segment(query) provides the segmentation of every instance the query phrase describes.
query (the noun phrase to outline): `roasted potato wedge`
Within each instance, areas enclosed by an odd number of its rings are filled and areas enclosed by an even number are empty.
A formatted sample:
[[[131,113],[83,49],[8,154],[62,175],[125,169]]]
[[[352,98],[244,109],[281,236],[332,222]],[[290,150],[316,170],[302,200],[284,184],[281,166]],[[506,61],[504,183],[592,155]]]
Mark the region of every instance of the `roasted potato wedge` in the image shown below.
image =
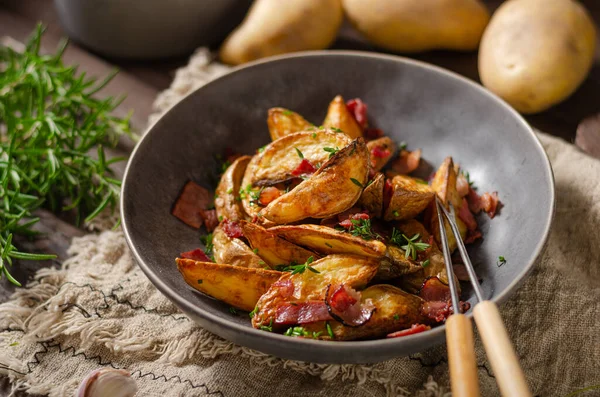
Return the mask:
[[[406,220],[414,217],[426,209],[434,196],[434,192],[429,185],[420,183],[413,178],[401,175],[397,175],[392,180],[393,193],[388,207],[385,212],[384,217],[385,221],[398,220]]]
[[[313,124],[304,119],[300,114],[284,108],[277,107],[269,109],[268,114],[267,123],[271,139],[274,141],[289,134],[305,130],[313,126]]]
[[[371,164],[372,168],[379,171],[387,164],[394,155],[397,150],[397,146],[395,142],[390,138],[385,136],[368,142],[367,145],[370,154]]]
[[[355,139],[363,136],[363,132],[362,129],[356,121],[354,117],[347,108],[344,98],[340,95],[338,95],[330,102],[327,114],[325,119],[323,122],[323,126],[327,128],[336,128],[341,130],[352,139]]]
[[[408,328],[417,323],[425,323],[430,321],[421,314],[423,299],[390,285],[382,284],[369,287],[361,292],[361,301],[371,300],[376,308],[371,318],[363,325],[356,327],[348,327],[337,321],[328,321],[335,340],[350,340],[381,337],[393,332]],[[303,326],[307,332],[319,333],[319,339],[332,339],[327,331],[325,322],[310,323]]]
[[[268,206],[261,210],[261,214],[268,220],[278,224],[290,223],[307,218],[325,218],[342,212],[351,207],[356,203],[368,179],[368,152],[363,139],[359,138],[337,152],[309,178],[305,180],[289,192],[272,201]]]
[[[462,207],[462,200],[456,187],[457,183],[457,175],[455,166],[451,157],[447,157],[437,171],[431,183],[431,187],[441,200],[447,208],[450,201],[457,212]],[[430,226],[436,242],[440,245],[441,241],[436,207],[432,205],[432,215],[430,220],[431,224]],[[457,248],[457,243],[449,224],[445,219],[445,225],[449,248],[452,253]],[[459,229],[462,238],[465,239],[467,234],[467,227],[461,219],[456,217],[455,221]]]
[[[254,268],[263,268],[267,266],[265,262],[257,255],[253,251],[245,242],[237,238],[231,238],[225,234],[221,226],[218,226],[213,232],[213,251],[215,259],[217,263],[226,263],[235,266]]]
[[[260,297],[267,292],[270,286],[281,277],[281,272],[271,270],[246,268],[232,265],[196,261],[188,259],[177,258],[176,262],[179,270],[188,285],[201,292],[235,307],[249,312],[253,310]]]
[[[383,192],[385,181],[385,177],[382,173],[378,173],[369,185],[365,187],[357,203],[360,206],[371,214],[376,217],[381,217],[383,210]]]
[[[377,276],[377,280],[387,280],[397,278],[401,276],[419,271],[423,267],[418,263],[414,262],[410,258],[406,258],[405,251],[393,245],[389,245],[387,248],[386,255],[381,261]]]
[[[280,237],[293,243],[310,249],[323,254],[352,254],[378,258],[384,256],[386,248],[384,244],[376,240],[365,240],[359,237],[354,236],[346,232],[336,230],[327,226],[307,224],[293,225],[279,226],[268,229]]]
[[[239,192],[243,176],[247,166],[251,159],[251,156],[243,156],[238,158],[230,165],[222,176],[216,191],[215,206],[217,216],[228,219],[232,221],[238,221],[244,218],[244,212],[239,200]]]
[[[345,284],[353,288],[360,288],[365,286],[375,275],[380,262],[373,258],[351,255],[330,255],[311,264],[318,273],[308,270],[298,274],[284,273],[278,281],[272,285],[268,292],[261,296],[257,304],[255,314],[252,319],[252,325],[256,328],[276,322],[277,309],[283,302],[305,302],[311,300],[323,300],[328,286],[332,284]],[[282,294],[282,289],[294,289]]]
[[[242,221],[241,225],[244,235],[248,240],[251,246],[255,251],[269,266],[274,267],[278,265],[292,263],[290,262],[302,263],[306,262],[308,258],[316,255],[311,252],[278,236],[272,229],[268,230],[256,224]]]

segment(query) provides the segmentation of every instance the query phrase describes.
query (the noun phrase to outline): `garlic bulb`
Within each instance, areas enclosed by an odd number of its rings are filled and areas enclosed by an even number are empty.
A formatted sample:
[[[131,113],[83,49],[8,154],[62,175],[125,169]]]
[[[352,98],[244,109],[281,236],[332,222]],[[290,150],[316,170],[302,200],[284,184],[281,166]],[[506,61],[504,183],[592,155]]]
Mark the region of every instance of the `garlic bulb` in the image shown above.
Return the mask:
[[[133,397],[137,391],[137,387],[136,383],[130,376],[128,371],[109,368],[103,368],[95,370],[88,374],[81,383],[76,393],[76,397]]]

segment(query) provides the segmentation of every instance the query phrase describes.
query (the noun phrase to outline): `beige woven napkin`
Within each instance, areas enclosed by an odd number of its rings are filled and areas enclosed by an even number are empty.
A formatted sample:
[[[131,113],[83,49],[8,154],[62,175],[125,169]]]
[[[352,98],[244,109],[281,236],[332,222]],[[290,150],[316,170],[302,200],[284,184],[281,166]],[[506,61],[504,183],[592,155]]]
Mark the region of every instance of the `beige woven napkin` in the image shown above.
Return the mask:
[[[17,389],[54,396],[70,396],[82,378],[92,369],[103,366],[127,369],[137,381],[141,396],[199,396],[210,395],[233,396],[410,396],[431,397],[448,395],[448,370],[444,346],[436,347],[424,353],[372,365],[322,365],[283,360],[229,343],[196,326],[153,287],[133,261],[121,231],[107,231],[74,239],[70,252],[72,256],[60,269],[42,269],[28,286],[16,292],[12,300],[0,305],[0,373],[8,375]],[[533,392],[539,396],[562,396],[581,388],[600,383],[600,216],[600,162],[587,156],[562,140],[540,133],[540,137],[550,157],[556,177],[557,199],[556,218],[546,251],[537,263],[535,270],[522,287],[502,308],[502,313]],[[189,65],[178,73],[172,87],[157,99],[157,110],[162,111],[190,91],[228,69],[211,63],[207,51],[199,51]],[[478,341],[479,375],[483,396],[498,396],[495,380]]]

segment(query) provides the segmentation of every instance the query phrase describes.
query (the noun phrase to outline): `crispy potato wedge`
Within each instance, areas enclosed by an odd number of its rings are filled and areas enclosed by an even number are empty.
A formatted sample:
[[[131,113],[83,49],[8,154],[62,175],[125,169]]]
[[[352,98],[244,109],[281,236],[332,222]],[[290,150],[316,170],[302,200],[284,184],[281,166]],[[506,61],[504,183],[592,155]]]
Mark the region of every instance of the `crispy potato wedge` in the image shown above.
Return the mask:
[[[379,171],[387,164],[394,155],[397,150],[397,144],[390,138],[385,136],[368,142],[367,145],[370,154],[371,164],[372,168]]]
[[[397,278],[401,276],[419,271],[422,267],[421,265],[407,258],[406,259],[405,251],[393,245],[388,245],[385,256],[381,261],[379,270],[376,278],[379,280],[387,280]]]
[[[226,263],[235,266],[254,268],[262,268],[266,267],[266,263],[257,255],[253,251],[245,242],[237,238],[231,238],[225,234],[220,225],[213,232],[213,251],[215,259],[217,263]]]
[[[215,199],[215,207],[218,217],[222,217],[234,221],[238,221],[244,218],[244,211],[238,198],[243,176],[247,166],[251,159],[251,156],[243,156],[238,158],[230,165],[222,176],[216,191],[217,196]]]
[[[383,210],[383,192],[385,181],[385,177],[382,173],[378,173],[373,179],[371,183],[366,186],[357,202],[357,204],[374,216],[377,217],[381,217]]]
[[[242,221],[241,225],[244,235],[248,240],[251,246],[257,253],[269,266],[274,267],[281,264],[288,264],[292,262],[301,263],[306,262],[308,258],[316,255],[311,252],[278,236],[272,229],[268,230],[256,224]]]
[[[268,206],[261,210],[261,214],[268,220],[278,224],[290,223],[307,218],[325,218],[340,213],[353,206],[359,198],[368,177],[368,153],[363,139],[359,138],[333,155],[323,166],[309,178],[305,180],[289,192],[272,201]]]
[[[430,186],[418,182],[414,179],[410,177],[401,175],[397,175],[392,180],[393,191],[390,203],[384,214],[385,221],[398,220],[406,220],[414,217],[423,211],[429,204],[434,197],[434,193]]]
[[[339,231],[327,226],[307,224],[295,225],[278,226],[268,229],[272,232],[280,237],[293,243],[310,249],[323,254],[353,254],[377,258],[382,257],[385,253],[386,248],[384,244],[376,240],[365,240],[343,231]]]
[[[325,119],[323,122],[323,126],[327,128],[336,128],[341,130],[352,139],[355,139],[363,136],[363,131],[350,112],[347,107],[344,98],[340,95],[338,95],[330,102],[327,114]]]
[[[307,270],[302,273],[293,274],[285,272],[281,277],[258,301],[256,313],[252,319],[252,324],[256,329],[263,325],[269,325],[275,318],[278,306],[284,302],[303,302],[311,300],[323,300],[329,284],[345,284],[353,288],[360,288],[366,286],[376,273],[379,263],[377,259],[353,255],[330,255],[312,263],[312,267],[320,273],[317,273]],[[286,298],[281,292],[281,286],[290,286],[293,290]]]
[[[269,109],[268,114],[267,123],[271,139],[274,141],[289,134],[305,130],[313,126],[313,124],[304,119],[300,114],[284,108],[277,107]]]
[[[279,279],[281,272],[271,270],[246,268],[232,265],[196,261],[188,259],[177,258],[176,261],[178,269],[188,285],[201,292],[235,307],[249,312],[253,310],[260,297],[267,292],[272,283]]]
[[[457,175],[455,166],[451,157],[447,157],[437,171],[431,183],[432,190],[436,193],[443,203],[447,208],[450,201],[457,212],[462,207],[462,200],[456,187],[457,181]],[[430,227],[437,243],[441,244],[439,226],[436,207],[432,205],[432,210],[431,223]],[[457,248],[457,243],[449,224],[445,219],[445,225],[449,248],[452,253]],[[456,216],[456,222],[462,238],[465,239],[467,234],[467,227],[461,219]]]
[[[361,301],[371,300],[376,308],[370,320],[358,327],[348,327],[337,321],[328,321],[335,340],[350,340],[381,337],[396,331],[408,328],[417,323],[425,323],[429,320],[421,314],[422,299],[393,286],[385,284],[371,286],[361,292]],[[325,321],[307,324],[303,328],[309,332],[319,333],[319,339],[332,340],[326,329]]]

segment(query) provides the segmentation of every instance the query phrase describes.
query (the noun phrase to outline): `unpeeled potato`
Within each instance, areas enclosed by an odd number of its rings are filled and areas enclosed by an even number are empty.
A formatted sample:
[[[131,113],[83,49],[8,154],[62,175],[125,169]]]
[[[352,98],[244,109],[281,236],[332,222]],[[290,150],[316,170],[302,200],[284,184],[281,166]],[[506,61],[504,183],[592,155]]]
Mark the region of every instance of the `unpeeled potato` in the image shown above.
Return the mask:
[[[403,52],[418,52],[436,49],[449,49],[471,51],[477,48],[482,34],[489,20],[489,14],[484,4],[477,0],[342,0],[343,9],[351,23],[372,43],[388,50]]]
[[[298,51],[325,49],[334,41],[343,19],[343,15],[340,0],[256,0],[241,25],[228,36],[220,50],[220,57],[223,62],[235,65],[270,56]]]
[[[529,114],[542,111],[563,100],[573,93],[586,77],[593,62],[596,37],[594,24],[584,7],[574,0],[512,0],[504,3],[495,13],[482,38],[479,55],[479,72],[482,83],[489,89],[504,99],[520,112]]]

